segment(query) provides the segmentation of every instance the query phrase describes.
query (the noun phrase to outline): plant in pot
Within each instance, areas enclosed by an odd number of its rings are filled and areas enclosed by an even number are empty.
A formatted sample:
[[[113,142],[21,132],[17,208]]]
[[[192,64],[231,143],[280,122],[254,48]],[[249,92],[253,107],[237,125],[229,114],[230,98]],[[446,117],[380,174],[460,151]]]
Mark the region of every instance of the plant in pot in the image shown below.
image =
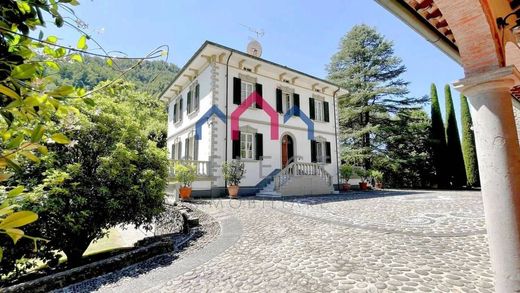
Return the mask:
[[[196,177],[196,169],[195,165],[191,164],[186,165],[184,164],[176,164],[174,167],[175,180],[182,185],[179,189],[180,199],[184,201],[192,199],[191,198],[192,189],[191,184],[195,181]]]
[[[359,184],[360,190],[364,190],[362,191],[368,190],[368,180],[370,176],[370,172],[369,171],[364,169],[365,168],[357,168],[356,170],[356,174],[361,178],[361,182]]]
[[[343,189],[344,191],[348,191],[350,189],[350,185],[348,182],[354,171],[352,166],[347,164],[343,164],[340,168],[340,173],[341,177],[346,181],[343,184]]]
[[[245,168],[244,163],[238,160],[232,160],[231,162],[227,162],[222,165],[222,170],[224,177],[228,184],[228,192],[230,198],[235,199],[238,197],[239,185],[242,178],[245,172]]]
[[[380,171],[376,170],[372,170],[371,173],[372,178],[374,179],[376,183],[375,186],[377,189],[383,189],[383,182],[382,184],[383,178],[383,173]]]

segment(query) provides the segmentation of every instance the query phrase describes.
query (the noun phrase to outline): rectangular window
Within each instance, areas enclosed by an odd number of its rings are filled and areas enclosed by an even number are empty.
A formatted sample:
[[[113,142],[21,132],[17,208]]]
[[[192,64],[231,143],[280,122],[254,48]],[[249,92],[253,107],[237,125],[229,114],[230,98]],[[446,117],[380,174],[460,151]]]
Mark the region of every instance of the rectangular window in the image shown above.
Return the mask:
[[[284,113],[286,113],[292,108],[293,104],[293,99],[292,94],[288,93],[283,93],[283,99]]]
[[[254,85],[255,84],[244,81],[241,81],[241,102],[242,102],[250,96],[254,91]]]
[[[318,121],[324,121],[324,117],[323,102],[318,100],[315,100],[315,120]]]
[[[240,137],[240,155],[242,159],[255,159],[254,142],[254,134],[241,132]]]
[[[318,163],[323,163],[325,162],[324,147],[324,143],[320,142],[317,142],[316,145],[316,153],[317,157],[316,158]]]

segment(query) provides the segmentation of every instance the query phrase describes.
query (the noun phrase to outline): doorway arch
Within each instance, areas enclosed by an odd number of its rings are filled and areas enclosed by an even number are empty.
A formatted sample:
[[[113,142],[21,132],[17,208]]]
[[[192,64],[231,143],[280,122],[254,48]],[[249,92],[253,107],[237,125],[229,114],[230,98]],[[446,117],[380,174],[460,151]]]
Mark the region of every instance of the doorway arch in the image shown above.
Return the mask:
[[[284,168],[292,162],[295,161],[296,156],[295,151],[296,150],[295,145],[295,140],[293,136],[287,133],[286,133],[282,136],[281,143],[281,166],[282,170]]]

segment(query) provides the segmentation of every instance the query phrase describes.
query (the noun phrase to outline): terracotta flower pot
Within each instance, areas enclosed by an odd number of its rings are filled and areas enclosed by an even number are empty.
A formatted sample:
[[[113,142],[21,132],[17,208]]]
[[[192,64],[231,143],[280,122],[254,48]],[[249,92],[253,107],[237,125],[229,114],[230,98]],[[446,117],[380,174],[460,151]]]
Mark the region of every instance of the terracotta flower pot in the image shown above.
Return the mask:
[[[349,191],[351,186],[349,183],[344,183],[343,186],[343,190],[345,191]]]
[[[376,189],[383,189],[383,183],[379,182],[376,182]]]
[[[234,199],[238,198],[239,185],[231,185],[229,186],[228,187],[228,193],[230,198]]]
[[[190,187],[180,187],[179,189],[180,199],[183,201],[187,201],[191,199],[192,188]]]
[[[359,184],[360,190],[364,191],[368,189],[368,182],[360,182]]]

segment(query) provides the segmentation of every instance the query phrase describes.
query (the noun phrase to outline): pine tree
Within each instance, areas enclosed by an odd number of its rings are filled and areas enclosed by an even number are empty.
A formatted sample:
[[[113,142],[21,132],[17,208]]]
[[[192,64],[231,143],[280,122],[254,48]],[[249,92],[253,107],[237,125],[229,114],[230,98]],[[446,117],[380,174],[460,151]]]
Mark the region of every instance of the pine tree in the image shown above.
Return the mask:
[[[431,89],[431,124],[432,122],[430,138],[432,151],[432,157],[436,176],[435,180],[439,188],[446,188],[449,186],[448,175],[448,170],[446,160],[446,153],[447,151],[445,130],[436,87],[432,82]]]
[[[393,115],[403,109],[410,108],[416,108],[421,102],[425,102],[425,98],[408,98],[408,84],[400,76],[407,70],[400,58],[394,55],[393,43],[387,40],[373,28],[366,25],[357,25],[341,39],[338,53],[333,55],[327,69],[329,80],[347,89],[350,93],[339,98],[339,110],[340,138],[343,150],[343,159],[354,164],[362,164],[366,169],[370,169],[374,158],[380,154],[385,143],[385,138],[382,134],[381,127],[393,122]]]
[[[474,133],[472,129],[473,125],[468,103],[467,98],[463,95],[461,95],[461,113],[462,135],[462,147],[467,179],[468,186],[475,187],[479,187],[480,185],[477,156]]]
[[[451,186],[455,188],[459,188],[467,184],[466,173],[458,129],[454,107],[451,92],[450,86],[446,84],[445,89],[446,118],[446,131],[447,153],[448,161],[450,164],[449,173]]]

